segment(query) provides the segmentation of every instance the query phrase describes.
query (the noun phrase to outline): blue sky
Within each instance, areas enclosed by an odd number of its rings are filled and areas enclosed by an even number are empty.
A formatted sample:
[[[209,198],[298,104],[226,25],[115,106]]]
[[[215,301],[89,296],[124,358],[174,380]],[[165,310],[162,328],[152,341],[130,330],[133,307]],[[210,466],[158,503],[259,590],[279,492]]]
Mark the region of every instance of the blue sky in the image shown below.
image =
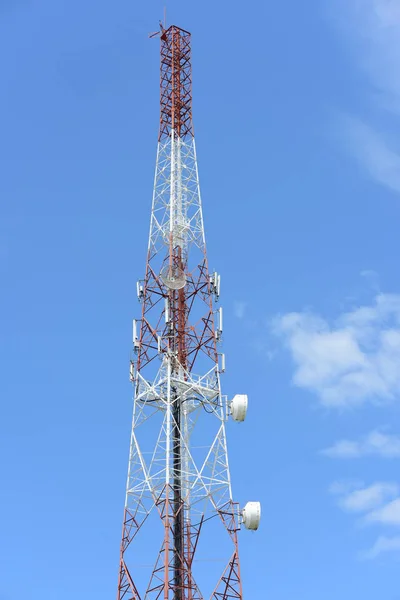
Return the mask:
[[[305,2],[174,2],[168,3],[168,20],[193,32],[194,116],[210,266],[222,274],[222,303],[225,309],[224,349],[227,359],[224,392],[249,394],[250,406],[247,423],[228,427],[234,493],[240,503],[260,499],[263,507],[262,525],[256,534],[241,533],[242,566],[246,599],[351,600],[399,600],[400,516],[399,435],[400,284],[398,274],[400,199],[400,81],[400,6],[388,0],[309,0]],[[162,15],[163,2],[48,0],[2,0],[0,11],[1,98],[0,269],[3,291],[0,298],[1,422],[0,600],[9,600],[22,594],[26,600],[114,597],[115,591],[132,403],[128,372],[132,318],[139,314],[134,285],[144,270],[158,125],[158,42],[146,39]]]

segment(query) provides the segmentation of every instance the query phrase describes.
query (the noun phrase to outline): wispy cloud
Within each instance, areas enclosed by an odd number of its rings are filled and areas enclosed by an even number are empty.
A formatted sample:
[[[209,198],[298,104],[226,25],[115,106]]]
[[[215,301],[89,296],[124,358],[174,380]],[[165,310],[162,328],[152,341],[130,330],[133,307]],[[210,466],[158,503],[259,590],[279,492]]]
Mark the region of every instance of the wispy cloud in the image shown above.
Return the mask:
[[[360,513],[370,511],[382,506],[386,501],[396,496],[399,492],[399,485],[389,482],[378,482],[366,487],[357,487],[357,489],[346,489],[345,484],[342,488],[337,483],[330,487],[330,491],[338,496],[338,505],[344,510],[348,512],[353,512]],[[374,513],[371,512],[368,518]]]
[[[368,514],[365,520],[370,523],[378,523],[386,525],[391,525],[400,526],[400,498],[397,498],[392,501],[377,509]]]
[[[347,34],[361,68],[365,70],[374,89],[379,92],[384,107],[400,108],[400,82],[398,76],[398,71],[400,64],[400,6],[397,0],[337,0],[336,5],[338,9],[337,16],[342,28]]]
[[[245,316],[247,307],[247,303],[242,301],[236,301],[234,304],[234,313],[235,317],[239,319],[243,319]]]
[[[400,4],[392,0],[336,0],[336,16],[347,36],[361,69],[366,72],[371,89],[369,111],[363,107],[363,113],[367,112],[363,119],[351,117],[344,120],[342,129],[345,133],[348,148],[364,168],[372,179],[396,192],[400,192],[400,178],[398,174],[400,166],[400,146],[396,141],[390,140],[389,134],[400,127],[398,116],[400,112],[400,80],[398,76],[400,65]],[[387,124],[388,116],[391,122]]]
[[[356,513],[357,521],[365,525],[378,525],[395,528],[400,527],[400,487],[397,483],[389,482],[376,482],[368,486],[360,482],[345,481],[332,484],[329,491],[336,496],[338,506],[347,513]],[[384,553],[400,551],[400,537],[396,536],[390,538],[381,535],[370,549],[359,555],[363,559],[373,559]]]
[[[293,378],[294,385],[314,392],[323,405],[343,408],[361,405],[369,401],[392,401],[400,397],[400,371],[398,367],[400,363],[400,294],[378,294],[370,306],[363,306],[342,314],[332,323],[311,312],[298,312],[281,315],[273,321],[272,330],[281,340],[290,353],[295,366]]]
[[[361,555],[361,558],[368,560],[376,558],[383,554],[391,553],[395,552],[400,554],[400,536],[392,537],[380,536],[370,550],[369,550]]]
[[[359,440],[348,440],[344,439],[337,442],[332,446],[323,450],[321,454],[334,458],[346,459],[357,458],[368,456],[377,456],[385,458],[400,458],[400,436],[393,435],[384,433],[376,429],[365,436],[365,437]]]
[[[387,187],[396,192],[400,192],[400,153],[396,151],[395,147],[390,145],[381,132],[361,120],[354,117],[345,117],[342,122],[346,133],[348,150],[355,156],[359,164],[364,168],[371,179]]]
[[[369,269],[365,269],[360,272],[360,276],[364,279],[372,290],[376,293],[380,293],[381,291],[379,277],[378,273],[376,271]]]

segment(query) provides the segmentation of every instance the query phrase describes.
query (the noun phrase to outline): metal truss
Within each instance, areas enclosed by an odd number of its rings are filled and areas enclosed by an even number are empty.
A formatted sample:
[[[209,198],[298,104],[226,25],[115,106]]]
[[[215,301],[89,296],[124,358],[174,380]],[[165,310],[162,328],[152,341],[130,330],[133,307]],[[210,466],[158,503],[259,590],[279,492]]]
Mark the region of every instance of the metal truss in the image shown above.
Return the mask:
[[[138,283],[138,293],[142,308],[138,334],[134,333],[135,354],[131,362],[131,378],[134,388],[134,407],[122,535],[117,600],[203,600],[201,570],[196,570],[196,551],[203,531],[216,529],[215,545],[221,535],[226,536],[229,547],[224,570],[209,599],[214,600],[242,598],[237,539],[239,524],[239,510],[232,497],[225,427],[228,416],[227,399],[221,394],[218,346],[222,325],[214,325],[215,313],[213,304],[216,288],[208,269],[196,154],[191,117],[190,34],[176,27],[161,30],[161,116],[145,278]],[[141,556],[140,535],[148,526],[151,536],[159,535],[159,548],[147,586],[138,589],[136,567],[130,565],[130,556]],[[154,516],[159,524],[158,530],[147,525]]]

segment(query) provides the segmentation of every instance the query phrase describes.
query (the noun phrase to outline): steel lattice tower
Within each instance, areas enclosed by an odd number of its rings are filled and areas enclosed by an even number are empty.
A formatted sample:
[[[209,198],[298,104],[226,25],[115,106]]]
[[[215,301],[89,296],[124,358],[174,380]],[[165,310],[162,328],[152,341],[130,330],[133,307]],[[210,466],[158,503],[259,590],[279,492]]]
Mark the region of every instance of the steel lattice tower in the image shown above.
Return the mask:
[[[219,299],[220,278],[217,273],[209,274],[207,260],[192,117],[191,37],[188,32],[175,26],[161,27],[160,35],[161,47],[161,113],[147,261],[145,277],[137,283],[138,297],[142,305],[141,318],[133,323],[134,358],[131,362],[131,378],[134,388],[134,408],[120,558],[117,600],[204,600],[201,569],[196,574],[195,555],[200,540],[210,527],[215,545],[222,536],[226,538],[228,550],[222,575],[208,594],[213,600],[242,599],[242,593],[237,534],[243,522],[248,529],[257,529],[260,516],[260,503],[248,503],[242,512],[232,498],[225,429],[229,414],[237,421],[244,420],[247,407],[247,395],[238,395],[230,402],[221,394],[220,377],[225,361],[218,348],[222,333],[222,309],[215,311],[213,304]],[[141,545],[146,526],[151,539],[160,536],[150,580],[143,586],[134,565],[141,553]],[[156,517],[158,527],[149,524],[152,515]]]

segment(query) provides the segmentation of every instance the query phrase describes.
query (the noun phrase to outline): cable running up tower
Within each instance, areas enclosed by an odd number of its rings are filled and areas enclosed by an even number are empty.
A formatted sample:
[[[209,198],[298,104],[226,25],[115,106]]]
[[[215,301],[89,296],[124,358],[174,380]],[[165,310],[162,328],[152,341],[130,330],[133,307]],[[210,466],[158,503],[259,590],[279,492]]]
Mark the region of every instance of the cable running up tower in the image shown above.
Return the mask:
[[[260,518],[260,504],[250,501],[242,511],[232,498],[225,430],[225,424],[229,416],[243,422],[247,409],[247,395],[236,395],[230,403],[220,392],[220,375],[225,369],[225,358],[217,351],[222,334],[222,308],[215,312],[213,305],[219,299],[220,277],[217,273],[209,274],[208,270],[192,116],[191,34],[175,26],[161,28],[160,35],[161,47],[160,123],[146,271],[144,279],[137,283],[138,298],[142,306],[141,319],[133,322],[133,340],[135,356],[131,362],[130,375],[134,388],[134,408],[120,558],[117,600],[205,600],[203,586],[211,585],[200,568],[196,571],[195,557],[208,528],[216,546],[220,536],[227,538],[229,550],[222,575],[213,585],[208,596],[211,600],[243,599],[237,536],[242,523],[249,529],[257,529]],[[159,544],[152,570],[146,584],[136,567],[143,543],[142,531],[153,539],[159,534]],[[158,523],[149,525],[154,516]]]

